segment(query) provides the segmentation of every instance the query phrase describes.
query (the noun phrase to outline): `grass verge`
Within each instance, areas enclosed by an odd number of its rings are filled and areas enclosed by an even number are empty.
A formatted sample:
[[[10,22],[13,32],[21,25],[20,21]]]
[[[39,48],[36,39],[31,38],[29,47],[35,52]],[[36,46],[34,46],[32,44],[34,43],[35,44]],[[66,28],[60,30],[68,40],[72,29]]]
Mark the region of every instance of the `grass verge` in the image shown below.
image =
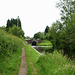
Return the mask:
[[[75,63],[71,61],[69,63],[69,60],[64,56],[56,51],[54,51],[54,52],[46,55],[40,56],[40,57],[36,64],[38,69],[38,73],[40,73],[37,75],[75,75]]]
[[[25,48],[25,53],[27,64],[27,68],[28,72],[27,70],[27,75],[37,75],[37,71],[35,65],[35,64],[37,61],[40,55],[29,45],[28,44]]]
[[[33,49],[32,48],[30,45],[27,45],[25,49],[25,54],[27,62],[28,74],[26,75],[75,75],[75,63],[73,61],[69,61],[66,56],[64,56],[60,53],[59,53],[56,51],[52,52],[54,53],[43,54],[45,55],[40,55]]]
[[[51,42],[47,40],[43,40],[43,42],[36,45],[41,46],[52,46],[52,43]]]
[[[5,30],[1,29],[0,30],[0,75],[18,75],[19,67],[20,67],[21,59],[19,56],[21,55],[22,48],[24,45],[22,43],[22,39],[19,38],[6,32]]]
[[[20,57],[22,53],[22,47],[24,47],[24,45],[22,44],[15,53],[10,56],[12,57],[7,57],[6,56],[5,61],[2,57],[3,63],[0,63],[0,68],[1,72],[0,70],[0,75],[18,75],[21,63],[21,57]],[[4,65],[6,66],[3,66]]]

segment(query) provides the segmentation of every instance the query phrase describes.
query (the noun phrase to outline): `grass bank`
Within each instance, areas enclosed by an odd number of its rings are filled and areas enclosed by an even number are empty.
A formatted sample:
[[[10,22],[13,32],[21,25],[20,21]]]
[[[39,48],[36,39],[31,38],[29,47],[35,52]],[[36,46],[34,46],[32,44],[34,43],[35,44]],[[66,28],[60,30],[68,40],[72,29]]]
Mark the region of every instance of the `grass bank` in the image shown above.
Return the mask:
[[[40,56],[39,59],[36,64],[38,69],[38,73],[40,73],[37,75],[75,75],[75,63],[71,61],[70,61],[64,56],[56,51],[54,51],[54,52],[46,55]]]
[[[29,45],[28,44],[25,48],[25,53],[27,64],[27,68],[28,72],[27,70],[27,75],[37,75],[37,70],[35,64],[38,60],[40,55]]]
[[[25,45],[22,44],[22,40],[19,38],[13,35],[11,35],[4,30],[0,29],[0,75],[18,75],[19,70],[21,62],[21,58],[18,56],[21,56],[22,51],[22,47]]]
[[[43,42],[36,45],[41,46],[52,46],[52,43],[51,42],[47,40],[43,40]]]
[[[1,59],[2,61],[2,63],[0,63],[0,75],[18,75],[21,63],[21,57],[20,57],[22,53],[22,47],[24,47],[24,45],[22,44],[15,53],[10,56],[12,57],[5,57],[5,60]]]
[[[48,40],[43,40],[43,42],[36,45],[39,46],[51,46],[49,47],[41,47],[39,51],[42,52],[49,52],[49,53],[53,51],[52,43]]]
[[[28,74],[29,75],[75,75],[75,63],[72,61],[70,61],[66,58],[68,57],[63,56],[62,54],[57,52],[58,51],[55,51],[52,53],[45,54],[40,56],[37,52],[33,49],[32,48],[30,45],[27,45],[26,49],[25,47],[25,53],[27,62]]]

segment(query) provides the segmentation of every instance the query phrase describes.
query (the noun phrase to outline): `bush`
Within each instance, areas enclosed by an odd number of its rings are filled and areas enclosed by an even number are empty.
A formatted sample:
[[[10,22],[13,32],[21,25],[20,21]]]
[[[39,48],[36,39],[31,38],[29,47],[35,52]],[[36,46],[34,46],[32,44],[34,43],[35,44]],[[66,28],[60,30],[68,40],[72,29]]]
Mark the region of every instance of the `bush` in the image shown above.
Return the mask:
[[[22,42],[22,40],[17,37],[13,35],[8,34],[7,32],[1,29],[0,30],[0,57],[3,56],[1,57],[5,56],[9,56],[13,53],[16,52],[17,48],[19,47]]]
[[[23,30],[19,27],[18,27],[15,25],[13,25],[11,29],[10,27],[8,32],[20,38],[23,37],[24,39],[24,34]]]
[[[14,62],[15,64],[17,63],[18,64],[19,61],[19,64],[20,64],[19,55],[21,51],[19,51],[20,46],[22,44],[22,40],[19,38],[15,36],[7,33],[5,30],[2,29],[0,29],[0,75],[6,75],[6,74],[3,73],[8,73],[8,71],[10,71],[12,73],[12,70],[14,72],[15,69],[12,68],[9,68],[11,64],[12,65]],[[7,75],[10,75],[10,73],[8,74]],[[18,60],[18,63],[17,60]],[[10,69],[10,70],[7,70]],[[15,67],[15,68],[17,68]],[[12,62],[11,61],[12,61]],[[12,64],[11,63],[12,63]]]

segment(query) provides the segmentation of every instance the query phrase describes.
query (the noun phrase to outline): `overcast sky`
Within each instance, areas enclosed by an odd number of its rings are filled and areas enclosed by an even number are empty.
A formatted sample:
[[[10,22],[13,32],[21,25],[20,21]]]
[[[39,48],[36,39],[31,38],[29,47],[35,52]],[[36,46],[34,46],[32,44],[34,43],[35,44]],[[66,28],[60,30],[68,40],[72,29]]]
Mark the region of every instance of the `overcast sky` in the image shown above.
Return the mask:
[[[15,18],[16,20],[17,16],[19,16],[22,24],[22,28],[25,33],[25,36],[29,36],[32,37],[35,33],[40,31],[43,32],[48,24],[49,28],[52,24],[54,22],[59,19],[60,19],[60,12],[58,8],[56,8],[56,2],[60,1],[58,0],[0,0],[0,26],[4,26],[2,25],[6,26],[6,23],[8,19]]]

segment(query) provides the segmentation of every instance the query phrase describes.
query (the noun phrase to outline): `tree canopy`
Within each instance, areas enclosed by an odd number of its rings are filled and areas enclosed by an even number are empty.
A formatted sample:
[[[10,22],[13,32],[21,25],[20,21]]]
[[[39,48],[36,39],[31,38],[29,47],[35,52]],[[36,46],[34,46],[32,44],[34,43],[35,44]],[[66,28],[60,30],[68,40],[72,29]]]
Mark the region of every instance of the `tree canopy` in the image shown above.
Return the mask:
[[[41,40],[45,39],[44,33],[40,32],[39,32],[35,34],[34,33],[34,38],[37,39],[43,39]]]
[[[57,21],[51,25],[53,26],[50,27],[50,31],[49,34],[50,32],[50,37],[53,44],[53,47],[59,50],[64,50],[64,53],[67,54],[69,55],[67,56],[72,56],[70,57],[74,56],[75,52],[75,45],[74,47],[75,43],[75,1],[73,0],[60,0],[60,2],[56,5],[60,8],[61,14],[61,20],[62,22]]]
[[[21,22],[19,18],[15,19],[12,18],[10,21],[8,18],[6,26],[7,32],[9,28],[13,27],[13,25],[15,25],[20,28],[21,28]]]
[[[17,19],[13,19],[13,17],[10,21],[8,18],[6,26],[6,31],[7,31],[12,34],[21,38],[22,37],[24,37],[24,32],[21,27],[21,22],[19,16]]]
[[[62,51],[63,49],[64,53],[65,54],[66,54],[70,57],[75,57],[75,45],[74,47],[75,43],[75,1],[73,0],[61,0],[59,1],[61,2],[57,3],[57,7],[60,9],[61,13],[61,17],[60,22],[58,19],[57,21],[53,23],[51,27],[46,26],[44,33],[44,36],[43,36],[42,34],[38,33],[33,36],[36,38],[37,37],[38,39],[40,35],[42,35],[42,37],[46,37],[44,39],[50,40],[51,41],[53,45],[53,49],[61,50]]]

